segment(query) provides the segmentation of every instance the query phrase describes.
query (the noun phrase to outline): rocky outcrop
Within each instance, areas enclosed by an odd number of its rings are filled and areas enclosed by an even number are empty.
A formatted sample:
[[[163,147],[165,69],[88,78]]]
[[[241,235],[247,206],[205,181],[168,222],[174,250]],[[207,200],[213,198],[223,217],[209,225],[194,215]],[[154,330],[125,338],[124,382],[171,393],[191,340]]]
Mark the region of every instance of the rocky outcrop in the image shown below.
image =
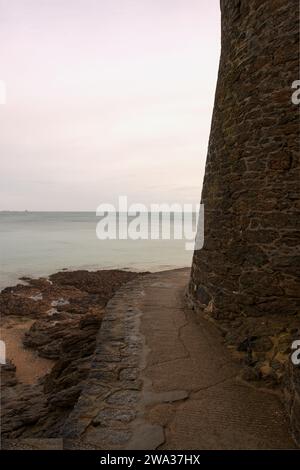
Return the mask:
[[[102,320],[106,303],[123,284],[137,277],[136,273],[115,270],[91,272],[86,271],[62,272],[52,275],[49,280],[45,279],[28,280],[26,285],[20,284],[0,292],[0,304],[3,323],[8,316],[20,321],[25,318],[30,318],[35,320],[23,338],[24,347],[33,349],[40,356],[55,361],[52,370],[35,384],[28,385],[18,382],[16,375],[16,368],[11,362],[1,367],[1,416],[2,420],[1,435],[5,439],[54,438],[60,437],[66,420],[79,398],[91,369],[91,363],[96,345],[96,339]]]
[[[300,337],[300,308],[299,191],[299,108],[292,103],[292,83],[298,78],[299,6],[298,1],[272,0],[221,0],[222,20],[222,49],[202,197],[205,210],[204,248],[194,254],[189,293],[192,304],[223,329],[225,338],[235,349],[247,366],[245,374],[253,379],[264,379],[271,384],[281,385],[287,381],[291,391],[288,406],[294,431],[300,427],[298,372],[291,370],[289,356],[292,339]]]

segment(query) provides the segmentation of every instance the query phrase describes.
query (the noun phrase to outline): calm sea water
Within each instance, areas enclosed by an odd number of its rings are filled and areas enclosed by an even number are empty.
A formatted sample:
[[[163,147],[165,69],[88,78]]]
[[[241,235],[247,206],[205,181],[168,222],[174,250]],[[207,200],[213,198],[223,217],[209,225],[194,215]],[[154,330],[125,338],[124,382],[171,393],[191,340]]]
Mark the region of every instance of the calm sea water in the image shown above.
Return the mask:
[[[185,250],[185,240],[99,240],[96,235],[96,227],[99,220],[95,213],[81,212],[0,212],[0,289],[15,284],[20,276],[26,275],[35,277],[47,275],[62,269],[109,269],[113,268],[156,271],[191,265],[192,251]]]

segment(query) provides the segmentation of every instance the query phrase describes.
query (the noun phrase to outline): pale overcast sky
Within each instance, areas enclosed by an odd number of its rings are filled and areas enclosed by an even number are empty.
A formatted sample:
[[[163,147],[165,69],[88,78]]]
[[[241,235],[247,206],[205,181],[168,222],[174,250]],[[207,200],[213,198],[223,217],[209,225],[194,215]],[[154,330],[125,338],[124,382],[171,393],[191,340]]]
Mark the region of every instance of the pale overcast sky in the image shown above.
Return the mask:
[[[0,79],[5,80],[7,88],[7,105],[0,105],[0,209],[21,210],[95,210],[101,202],[114,203],[119,195],[127,195],[130,202],[140,202],[148,204],[156,202],[199,202],[210,126],[220,51],[220,21],[219,0],[0,0]]]

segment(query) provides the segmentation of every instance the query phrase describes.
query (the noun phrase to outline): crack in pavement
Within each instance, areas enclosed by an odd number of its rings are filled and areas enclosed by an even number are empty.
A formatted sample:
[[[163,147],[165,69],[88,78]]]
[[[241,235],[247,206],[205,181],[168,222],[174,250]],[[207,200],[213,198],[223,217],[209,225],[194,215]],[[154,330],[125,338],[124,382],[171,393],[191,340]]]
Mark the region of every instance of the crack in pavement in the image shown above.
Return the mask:
[[[108,305],[97,341],[93,369],[99,376],[98,382],[92,375],[86,385],[80,405],[74,412],[70,423],[69,436],[79,438],[86,445],[93,445],[97,449],[159,449],[244,448],[292,448],[293,444],[289,434],[282,407],[277,397],[261,395],[256,389],[247,388],[237,382],[239,368],[230,355],[217,328],[204,320],[196,321],[195,315],[187,308],[183,300],[183,291],[188,280],[189,270],[181,269],[145,275],[120,289]],[[175,357],[177,349],[183,353],[179,357]],[[155,297],[155,305],[150,301]]]

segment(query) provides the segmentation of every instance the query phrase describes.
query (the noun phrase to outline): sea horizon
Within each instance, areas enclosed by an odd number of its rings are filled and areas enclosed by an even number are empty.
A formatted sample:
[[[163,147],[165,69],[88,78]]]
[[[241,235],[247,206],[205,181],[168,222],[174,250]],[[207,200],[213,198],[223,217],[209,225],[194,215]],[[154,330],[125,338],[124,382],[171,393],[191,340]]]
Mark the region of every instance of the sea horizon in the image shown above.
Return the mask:
[[[0,249],[1,257],[0,280],[0,289],[13,285],[19,282],[20,277],[46,277],[57,271],[85,269],[89,270],[112,269],[120,269],[136,271],[159,271],[190,266],[192,258],[192,252],[185,249],[184,240],[129,240],[99,240],[96,235],[96,228],[100,218],[92,211],[6,211],[0,211]],[[175,222],[171,216],[171,223]]]

